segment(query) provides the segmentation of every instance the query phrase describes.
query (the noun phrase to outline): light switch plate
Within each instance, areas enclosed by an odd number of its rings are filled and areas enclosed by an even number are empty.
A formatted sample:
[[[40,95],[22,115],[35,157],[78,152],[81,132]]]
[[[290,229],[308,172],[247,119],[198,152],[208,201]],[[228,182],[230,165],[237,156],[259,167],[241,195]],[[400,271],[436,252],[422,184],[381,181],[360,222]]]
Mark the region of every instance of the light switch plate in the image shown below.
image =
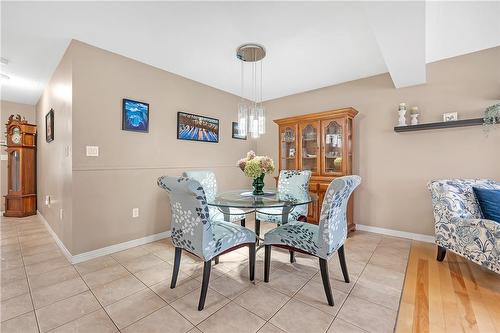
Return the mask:
[[[99,147],[97,146],[86,146],[86,156],[91,157],[98,157],[99,155]]]

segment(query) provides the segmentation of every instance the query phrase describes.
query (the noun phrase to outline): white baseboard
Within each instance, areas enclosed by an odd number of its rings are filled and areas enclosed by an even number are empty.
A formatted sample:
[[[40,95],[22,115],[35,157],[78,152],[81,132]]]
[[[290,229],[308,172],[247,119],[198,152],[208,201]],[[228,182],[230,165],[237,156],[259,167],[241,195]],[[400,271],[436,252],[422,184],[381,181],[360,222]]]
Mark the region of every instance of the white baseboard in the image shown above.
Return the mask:
[[[39,211],[38,214],[44,223],[48,230],[63,253],[68,260],[73,264],[79,263],[99,257],[107,255],[134,247],[170,237],[171,235],[171,231],[167,231],[155,234],[113,245],[75,255],[72,255],[70,252],[52,229],[46,220]]]
[[[433,236],[421,234],[407,232],[390,229],[383,228],[365,225],[360,224],[356,224],[356,229],[358,230],[370,232],[387,235],[397,237],[405,238],[420,241],[432,243],[436,242],[435,241],[435,237]]]
[[[72,255],[62,242],[57,235],[53,230],[43,215],[38,211],[37,210],[37,215],[40,217],[44,224],[47,229],[64,255],[68,260],[68,261],[72,262]]]

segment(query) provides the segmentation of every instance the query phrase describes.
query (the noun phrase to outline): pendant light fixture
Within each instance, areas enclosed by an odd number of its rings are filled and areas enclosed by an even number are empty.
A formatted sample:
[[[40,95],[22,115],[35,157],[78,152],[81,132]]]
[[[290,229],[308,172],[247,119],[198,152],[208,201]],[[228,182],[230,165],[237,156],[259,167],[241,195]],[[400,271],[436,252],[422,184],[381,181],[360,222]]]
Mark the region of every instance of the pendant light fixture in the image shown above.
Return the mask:
[[[245,137],[248,133],[252,138],[259,138],[259,136],[265,133],[265,110],[262,103],[262,74],[263,76],[262,60],[266,54],[265,48],[261,45],[248,43],[244,44],[237,48],[237,57],[241,62],[241,100],[238,106],[238,120],[239,134]],[[245,72],[249,73],[248,82],[245,81]]]

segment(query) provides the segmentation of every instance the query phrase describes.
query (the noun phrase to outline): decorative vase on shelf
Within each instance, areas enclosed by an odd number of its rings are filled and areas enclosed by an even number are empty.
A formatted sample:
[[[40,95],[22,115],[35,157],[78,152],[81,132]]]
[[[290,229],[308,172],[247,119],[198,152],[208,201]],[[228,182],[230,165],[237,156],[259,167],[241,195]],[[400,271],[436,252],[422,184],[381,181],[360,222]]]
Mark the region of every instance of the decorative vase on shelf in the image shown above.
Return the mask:
[[[410,115],[411,119],[411,125],[418,125],[418,118],[419,114],[417,113],[412,114]]]
[[[274,162],[270,157],[266,156],[256,156],[254,152],[250,150],[245,158],[239,160],[238,163],[239,168],[244,172],[245,176],[253,179],[252,185],[253,187],[252,195],[263,195],[265,194],[263,190],[264,186],[264,178],[265,174],[271,174],[274,170]]]
[[[252,182],[253,190],[252,194],[255,195],[263,195],[264,193],[263,189],[265,184],[264,183],[264,178],[265,174],[261,174],[260,176],[253,179],[253,184]]]
[[[400,103],[398,112],[399,116],[399,121],[398,126],[406,126],[406,120],[405,115],[407,111],[406,104],[404,103]]]

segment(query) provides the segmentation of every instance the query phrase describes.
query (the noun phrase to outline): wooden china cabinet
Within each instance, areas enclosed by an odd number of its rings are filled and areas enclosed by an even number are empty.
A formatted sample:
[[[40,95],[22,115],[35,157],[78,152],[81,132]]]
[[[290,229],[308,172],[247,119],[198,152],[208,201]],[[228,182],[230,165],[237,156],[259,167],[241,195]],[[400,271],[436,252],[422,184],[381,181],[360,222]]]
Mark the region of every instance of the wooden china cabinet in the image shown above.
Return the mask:
[[[318,223],[321,207],[326,190],[333,179],[343,176],[352,174],[353,134],[352,136],[353,120],[358,112],[352,108],[341,109],[308,114],[275,120],[274,121],[279,127],[279,170],[288,169],[311,170],[312,174],[310,182],[310,192],[318,195],[318,201],[309,205],[307,220],[311,223]],[[348,206],[348,232],[355,231],[355,225],[353,221],[353,200],[351,196]]]
[[[4,216],[9,217],[23,217],[36,214],[37,203],[36,196],[36,126],[29,123],[19,115],[15,116],[11,115],[6,126],[7,143],[8,165],[8,179],[7,177],[8,192],[5,198],[5,209]]]

